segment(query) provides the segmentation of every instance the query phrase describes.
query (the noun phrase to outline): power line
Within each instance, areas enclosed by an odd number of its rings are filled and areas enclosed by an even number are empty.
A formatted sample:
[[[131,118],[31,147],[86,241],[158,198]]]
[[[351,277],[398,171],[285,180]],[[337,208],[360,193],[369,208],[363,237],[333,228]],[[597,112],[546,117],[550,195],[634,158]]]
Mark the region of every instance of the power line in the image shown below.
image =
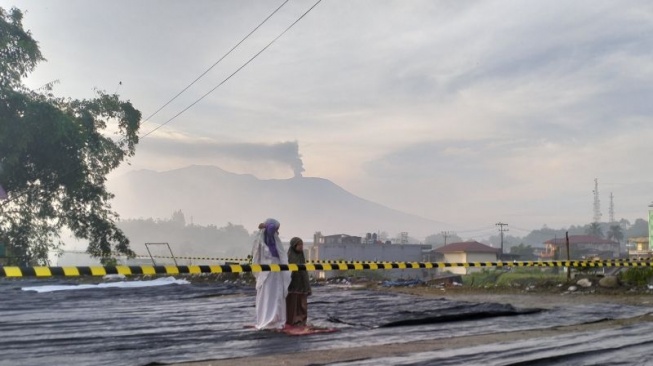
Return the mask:
[[[494,230],[492,227],[492,231],[488,231],[475,235],[470,236],[466,236],[466,238],[475,239],[485,237],[491,237],[494,232]]]
[[[494,227],[483,227],[483,228],[468,230],[457,230],[456,233],[463,233],[476,232],[481,231],[494,230]]]
[[[323,0],[319,0],[312,6],[295,21],[257,53],[241,66],[221,82],[198,99],[187,107],[165,122],[147,133],[140,137],[142,139],[151,134],[160,128],[171,122],[179,116],[191,108],[196,104],[202,100],[230,79],[237,73],[245,67],[266,50],[277,40],[280,38],[304,17]]]
[[[203,99],[222,85],[272,45],[275,41],[279,39],[305,16],[323,0],[319,0],[312,6],[295,21],[269,43],[261,50],[235,71],[215,87],[177,114],[162,124],[138,138],[142,139],[146,137],[165,125],[172,121]],[[202,77],[230,53],[245,40],[290,0],[286,0],[260,24],[253,30],[226,54],[190,84],[169,101],[147,118],[146,120],[152,117],[180,95]],[[0,202],[0,207],[7,205],[26,194],[26,191],[16,196],[12,197]],[[79,170],[79,168],[63,174],[65,176],[71,174]]]
[[[525,229],[518,227],[517,227],[513,225],[514,226],[511,226],[512,229],[516,229],[516,230],[530,233],[531,232],[536,230],[538,229]]]
[[[443,236],[444,240],[444,244],[446,247],[447,243],[447,238],[453,236],[451,235],[455,235],[455,233],[448,231],[442,231],[441,234]]]
[[[153,113],[144,119],[143,122],[144,123],[154,116],[178,97],[193,85],[200,79],[204,76],[211,70],[219,63],[230,54],[240,45],[246,40],[257,30],[263,25],[275,14],[290,0],[286,0],[277,8],[269,15],[257,26],[252,30],[226,53],[206,70],[195,79],[188,85],[162,106]]]
[[[497,226],[499,226],[500,237],[501,241],[501,255],[505,254],[504,253],[504,235],[503,233],[509,229],[505,228],[504,230],[504,226],[509,226],[507,225],[509,224],[500,222],[495,224]]]

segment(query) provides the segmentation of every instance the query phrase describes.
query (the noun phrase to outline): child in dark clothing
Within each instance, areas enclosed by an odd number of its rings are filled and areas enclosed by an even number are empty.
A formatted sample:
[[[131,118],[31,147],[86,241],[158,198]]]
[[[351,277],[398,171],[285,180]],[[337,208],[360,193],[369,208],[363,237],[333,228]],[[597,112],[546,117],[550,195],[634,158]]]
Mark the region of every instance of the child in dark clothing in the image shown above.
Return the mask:
[[[307,298],[311,294],[311,290],[308,273],[307,271],[294,271],[291,275],[291,282],[288,288],[288,294],[286,298],[286,309],[287,315],[286,320],[286,324],[293,326],[305,326],[307,321]],[[290,240],[290,246],[288,252],[288,264],[305,264],[306,261],[303,250],[303,242],[301,238],[295,237]]]

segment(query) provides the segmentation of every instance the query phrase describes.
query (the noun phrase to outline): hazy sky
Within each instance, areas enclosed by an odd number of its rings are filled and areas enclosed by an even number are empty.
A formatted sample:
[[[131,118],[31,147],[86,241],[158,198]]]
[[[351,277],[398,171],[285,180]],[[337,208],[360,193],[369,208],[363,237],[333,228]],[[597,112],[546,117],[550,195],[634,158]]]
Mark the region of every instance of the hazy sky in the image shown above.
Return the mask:
[[[168,170],[194,164],[216,165],[233,172],[254,174],[260,178],[290,178],[295,174],[327,178],[358,196],[393,208],[451,224],[451,230],[487,229],[496,234],[495,222],[508,222],[512,236],[545,225],[556,228],[588,223],[592,220],[594,178],[598,178],[603,220],[607,222],[610,192],[614,195],[615,218],[645,218],[653,196],[653,120],[653,4],[649,1],[323,1],[248,65],[192,107],[141,141],[128,169]],[[32,89],[57,79],[56,95],[91,99],[95,89],[118,93],[148,117],[210,67],[277,8],[284,1],[125,1],[36,1],[0,0],[5,9],[16,6],[25,12],[24,25],[34,35],[47,59],[26,82]],[[141,136],[166,122],[226,79],[309,9],[316,1],[290,0],[245,42],[172,103],[143,125]]]

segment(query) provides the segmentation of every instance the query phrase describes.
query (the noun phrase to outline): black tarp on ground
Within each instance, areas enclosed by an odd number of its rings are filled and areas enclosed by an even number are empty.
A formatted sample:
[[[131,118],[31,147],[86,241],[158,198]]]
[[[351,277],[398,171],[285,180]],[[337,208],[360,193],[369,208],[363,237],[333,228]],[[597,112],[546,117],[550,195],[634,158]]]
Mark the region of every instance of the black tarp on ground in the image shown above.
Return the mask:
[[[315,287],[309,302],[309,321],[318,326],[338,327],[341,331],[330,334],[318,334],[298,339],[277,333],[247,329],[254,319],[254,289],[249,285],[217,282],[137,288],[110,288],[38,293],[21,289],[29,286],[74,285],[82,280],[54,279],[23,279],[17,280],[3,279],[0,286],[0,365],[140,365],[237,357],[367,345],[398,343],[420,340],[541,328],[590,322],[610,318],[623,318],[646,314],[647,308],[610,305],[579,306],[541,311],[537,309],[517,309],[508,305],[449,301],[444,299],[429,299],[406,295],[328,287]],[[439,358],[438,364],[508,364],[510,358],[519,363],[514,346],[502,349],[459,350],[460,354],[446,358],[447,363]],[[518,346],[545,361],[548,346],[559,353],[589,358],[593,345],[600,344],[608,348],[620,344],[609,335],[596,337],[594,344],[575,337],[577,345],[565,349],[552,345],[539,346],[527,343]],[[443,353],[433,354],[416,354],[403,360],[374,360],[375,364],[429,364]],[[630,337],[643,339],[643,349],[629,349],[628,355],[641,355],[650,341],[651,328],[630,328]]]

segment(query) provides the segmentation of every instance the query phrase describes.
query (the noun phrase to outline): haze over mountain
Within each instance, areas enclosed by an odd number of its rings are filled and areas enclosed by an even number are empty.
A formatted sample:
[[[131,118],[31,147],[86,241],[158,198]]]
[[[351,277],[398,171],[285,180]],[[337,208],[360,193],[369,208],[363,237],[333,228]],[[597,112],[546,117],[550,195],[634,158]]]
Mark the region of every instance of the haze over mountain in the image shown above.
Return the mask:
[[[319,231],[324,235],[343,234],[364,236],[366,232],[385,232],[393,239],[399,232],[408,232],[409,236],[421,240],[426,236],[443,230],[445,224],[392,209],[353,195],[327,179],[299,176],[294,178],[262,180],[248,174],[234,174],[217,167],[193,165],[185,168],[160,172],[149,170],[133,171],[110,180],[108,184],[110,191],[116,194],[112,206],[120,215],[122,219],[137,218],[169,218],[174,211],[181,209],[189,223],[223,226],[228,223],[241,224],[249,230],[254,231],[258,223],[272,216],[281,222],[281,239],[288,240],[293,236],[301,236],[307,241],[312,241],[314,232]]]

